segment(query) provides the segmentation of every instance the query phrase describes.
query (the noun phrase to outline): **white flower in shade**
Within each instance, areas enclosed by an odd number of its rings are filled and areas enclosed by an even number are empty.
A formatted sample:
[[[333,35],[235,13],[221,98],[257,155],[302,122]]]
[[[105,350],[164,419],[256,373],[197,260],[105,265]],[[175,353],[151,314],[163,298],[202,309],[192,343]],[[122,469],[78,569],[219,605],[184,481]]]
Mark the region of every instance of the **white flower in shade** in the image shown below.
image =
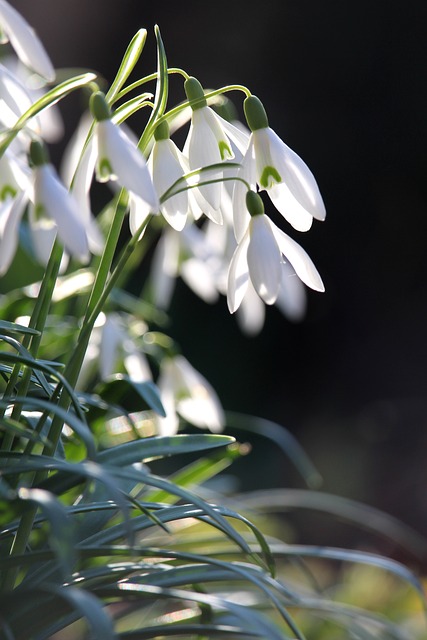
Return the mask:
[[[0,275],[6,273],[13,259],[17,248],[19,236],[19,225],[26,206],[31,189],[30,173],[27,166],[24,165],[8,148],[0,159]]]
[[[85,261],[89,258],[88,224],[82,215],[77,202],[60,180],[54,167],[47,160],[46,153],[40,143],[32,141],[30,154],[34,165],[33,176],[32,216],[34,221],[46,220],[49,226],[55,225],[57,234],[66,251],[72,256],[81,261]]]
[[[298,277],[309,287],[318,291],[323,291],[324,287],[320,276],[308,255],[297,243],[275,226],[265,214],[261,198],[257,193],[250,191],[247,195],[247,207],[251,216],[248,228],[241,241],[237,246],[230,263],[228,277],[227,301],[230,312],[234,313],[239,307],[247,290],[249,279],[261,299],[267,304],[274,304],[278,297],[283,276],[282,267],[283,260],[290,263]]]
[[[157,212],[159,208],[158,198],[153,185],[144,156],[130,138],[111,119],[111,113],[102,93],[96,93],[91,96],[91,111],[96,120],[94,131],[94,140],[96,152],[96,174],[99,181],[117,180],[118,183],[143,201],[152,212]]]
[[[290,224],[299,231],[307,231],[311,226],[313,218],[323,221],[326,215],[324,204],[314,176],[302,159],[280,139],[278,135],[268,126],[268,120],[263,106],[256,96],[251,96],[245,100],[244,107],[247,120],[252,132],[239,175],[248,182],[253,190],[257,186],[266,190],[274,205]],[[237,182],[235,186],[233,198],[235,217],[234,222],[236,237],[239,242],[247,227],[249,220],[245,207],[245,186]]]
[[[35,71],[44,78],[49,81],[53,81],[55,77],[55,72],[51,62],[42,44],[32,28],[22,16],[5,0],[0,0],[0,27],[9,40],[17,55],[24,64]]]
[[[208,381],[182,356],[178,356],[165,358],[162,362],[159,378],[157,382],[162,403],[165,409],[166,418],[155,416],[160,435],[172,435],[178,432],[179,420],[177,413],[190,423],[201,428],[206,428],[216,433],[222,431],[225,422],[223,410],[217,395]]]
[[[92,377],[98,372],[101,379],[105,380],[112,375],[118,372],[124,368],[133,382],[143,382],[152,380],[151,370],[145,356],[138,347],[133,338],[129,333],[127,326],[135,327],[135,320],[118,313],[111,313],[107,314],[101,313],[98,317],[91,335],[88,347],[79,377],[78,388],[84,389]],[[144,333],[147,329],[146,324],[138,325],[139,333]]]
[[[13,259],[17,248],[19,235],[19,226],[26,204],[26,194],[22,192],[14,198],[9,196],[4,201],[0,203],[0,275],[6,273]]]
[[[183,155],[169,136],[169,128],[167,123],[164,122],[157,127],[154,135],[155,141],[148,162],[148,166],[153,182],[155,190],[159,196],[164,195],[170,187],[186,173],[188,172],[188,167]],[[177,231],[181,231],[184,227],[186,222],[189,209],[189,198],[188,191],[184,190],[166,199],[160,206],[160,211],[169,224]],[[183,181],[182,187],[186,187]]]

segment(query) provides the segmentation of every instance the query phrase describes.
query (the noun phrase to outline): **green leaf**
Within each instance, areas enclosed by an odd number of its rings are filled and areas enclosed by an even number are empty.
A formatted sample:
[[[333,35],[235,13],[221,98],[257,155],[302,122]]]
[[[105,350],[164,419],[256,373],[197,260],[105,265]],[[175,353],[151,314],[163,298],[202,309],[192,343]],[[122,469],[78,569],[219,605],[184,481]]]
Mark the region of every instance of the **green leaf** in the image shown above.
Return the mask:
[[[166,415],[160,399],[160,395],[157,386],[150,381],[142,382],[135,382],[128,376],[124,374],[118,374],[99,385],[96,390],[100,397],[106,400],[109,404],[121,407],[128,413],[139,411],[149,408],[162,416]]]
[[[35,329],[17,323],[0,320],[0,331],[4,331],[12,333],[26,334],[35,335],[40,335],[40,332]]]
[[[88,457],[92,459],[96,456],[96,447],[94,438],[87,424],[81,420],[70,410],[66,410],[54,403],[40,398],[30,397],[18,397],[13,399],[17,404],[21,404],[27,410],[41,409],[43,411],[47,411],[57,416],[75,432],[86,446]],[[0,400],[0,408],[6,408],[9,406],[9,402]]]
[[[114,122],[117,124],[121,124],[127,119],[142,108],[146,106],[153,106],[150,100],[154,95],[150,93],[144,93],[131,99],[117,108],[113,115],[112,120]]]
[[[50,445],[49,440],[30,428],[26,427],[21,423],[6,417],[0,418],[0,431],[5,431],[12,434],[29,440],[33,442],[38,442],[44,445]]]
[[[147,35],[146,29],[139,29],[138,31],[132,39],[127,48],[116,76],[109,90],[106,95],[106,98],[109,105],[113,104],[116,97],[137,63],[140,57],[146,41]]]
[[[18,496],[20,500],[33,502],[41,509],[46,519],[50,524],[50,544],[57,558],[64,579],[70,577],[77,559],[77,552],[75,544],[74,533],[72,525],[68,517],[66,508],[50,493],[41,489],[33,489],[21,488],[18,492]]]
[[[302,508],[326,512],[347,520],[364,529],[375,532],[411,551],[415,556],[424,557],[427,551],[427,542],[425,538],[409,527],[403,524],[395,518],[377,509],[350,499],[323,492],[297,489],[290,489],[273,489],[266,491],[252,492],[238,497],[242,508],[252,508],[262,512],[266,511],[271,512]]]
[[[174,455],[200,451],[229,445],[235,442],[235,439],[229,436],[212,434],[201,434],[187,435],[182,434],[173,436],[158,436],[146,438],[116,446],[110,449],[98,453],[96,460],[102,464],[113,464],[119,467],[125,467],[136,463],[169,456]]]
[[[149,120],[138,145],[141,150],[144,151],[154,132],[157,121],[164,113],[166,107],[168,95],[168,69],[166,55],[163,43],[158,26],[156,24],[155,32],[157,43],[157,76],[156,91],[153,109]]]
[[[310,459],[292,434],[283,426],[266,419],[234,412],[226,412],[226,422],[229,427],[258,434],[270,440],[280,447],[299,471],[310,488],[316,488],[320,486],[322,482],[322,478]]]
[[[6,149],[21,130],[25,127],[29,120],[46,108],[54,104],[74,90],[81,88],[95,81],[97,76],[93,73],[86,73],[69,79],[61,83],[46,93],[35,102],[31,106],[17,121],[13,128],[3,132],[0,137],[0,158]]]

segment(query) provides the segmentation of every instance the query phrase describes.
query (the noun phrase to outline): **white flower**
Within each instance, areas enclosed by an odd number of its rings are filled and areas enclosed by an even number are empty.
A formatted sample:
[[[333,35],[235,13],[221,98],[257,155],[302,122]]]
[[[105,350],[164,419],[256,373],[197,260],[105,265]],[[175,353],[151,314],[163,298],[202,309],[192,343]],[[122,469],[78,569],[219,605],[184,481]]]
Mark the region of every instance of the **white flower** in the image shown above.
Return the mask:
[[[19,224],[25,208],[26,202],[25,192],[21,192],[16,198],[9,197],[0,204],[0,275],[6,273],[13,259],[17,248],[19,235]]]
[[[192,109],[190,128],[184,148],[184,153],[188,158],[190,170],[194,170],[211,165],[221,163],[225,160],[234,156],[231,144],[231,139],[241,151],[247,146],[247,136],[243,132],[224,120],[207,105],[203,90],[199,82],[194,78],[189,78],[185,83],[185,90]],[[200,187],[200,192],[213,209],[217,211],[221,208],[222,183],[217,181]],[[224,175],[222,170],[218,170],[215,175],[210,175],[209,179],[220,180]]]
[[[148,162],[149,171],[152,178],[155,190],[161,197],[171,186],[185,174],[188,170],[184,156],[169,137],[169,128],[166,122],[158,126],[155,133],[155,141]],[[181,231],[184,227],[186,222],[189,209],[189,198],[188,191],[184,190],[165,200],[160,206],[160,210],[167,221],[176,231]],[[186,187],[184,182],[181,187]]]
[[[46,217],[55,223],[59,239],[68,253],[83,262],[89,258],[89,247],[86,229],[81,218],[77,202],[60,181],[53,165],[49,164],[44,164],[35,167],[33,171],[34,179],[34,208],[35,218]]]
[[[143,200],[153,213],[159,210],[159,202],[143,155],[139,150],[118,126],[109,119],[102,119],[95,124],[95,144],[97,159],[97,177],[99,181],[117,180],[119,184]]]
[[[93,219],[86,216],[86,212],[82,211],[77,201],[60,180],[53,165],[48,162],[46,151],[38,141],[32,141],[30,150],[30,154],[33,164],[33,192],[30,197],[32,205],[30,212],[30,220],[35,224],[41,223],[41,227],[47,227],[48,234],[51,238],[56,231],[61,242],[68,253],[81,261],[86,261],[89,256],[89,236],[92,232],[92,228],[95,223]]]
[[[6,35],[20,60],[27,66],[49,81],[53,81],[55,77],[55,72],[51,62],[43,46],[34,31],[23,17],[5,0],[0,0],[0,26]]]
[[[166,418],[156,417],[160,435],[172,435],[177,433],[179,422],[177,412],[186,420],[197,427],[207,428],[216,433],[222,431],[224,424],[224,414],[217,395],[208,381],[182,356],[166,358],[162,361],[160,375],[157,383],[160,393],[161,400],[166,412]]]
[[[245,100],[245,111],[248,123],[252,131],[239,175],[255,190],[257,184],[260,189],[266,189],[274,205],[290,224],[299,231],[307,231],[311,226],[313,218],[324,221],[326,213],[323,201],[314,176],[302,159],[280,139],[278,135],[268,126],[268,121],[263,106],[254,95]],[[239,243],[246,230],[249,220],[244,201],[246,188],[242,183],[236,182],[233,195],[234,215],[234,226],[236,238]]]
[[[151,371],[146,358],[137,345],[127,329],[128,324],[134,326],[127,317],[117,313],[111,313],[107,314],[101,313],[98,317],[91,335],[88,347],[79,377],[78,388],[84,389],[98,369],[101,380],[105,380],[112,375],[118,372],[122,364],[130,378],[135,382],[144,382],[152,379]],[[144,333],[146,329],[145,325],[140,328],[140,333]]]
[[[234,313],[239,307],[247,290],[249,278],[256,291],[266,304],[272,304],[277,300],[282,282],[282,264],[283,258],[290,263],[298,277],[309,287],[318,291],[323,291],[324,287],[320,276],[308,255],[297,243],[275,226],[265,214],[258,214],[251,217],[247,231],[238,245],[231,260],[229,269],[227,299],[230,312]]]

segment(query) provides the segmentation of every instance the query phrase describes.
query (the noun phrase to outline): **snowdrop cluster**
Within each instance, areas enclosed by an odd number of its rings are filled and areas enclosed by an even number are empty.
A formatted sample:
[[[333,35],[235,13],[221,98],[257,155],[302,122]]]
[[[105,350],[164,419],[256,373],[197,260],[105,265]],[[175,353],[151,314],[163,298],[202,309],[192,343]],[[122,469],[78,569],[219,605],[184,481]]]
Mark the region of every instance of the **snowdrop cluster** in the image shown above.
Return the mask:
[[[53,85],[55,75],[52,63],[34,31],[6,0],[0,0],[0,29],[14,58],[8,67],[0,65],[0,276],[6,273],[12,264],[23,226],[30,232],[32,257],[38,262],[47,265],[54,243],[61,245],[72,264],[90,264],[91,256],[114,255],[109,227],[101,229],[92,210],[92,182],[106,183],[111,188],[113,201],[127,212],[130,235],[136,247],[150,223],[161,232],[154,255],[151,272],[152,301],[159,308],[168,309],[175,279],[179,276],[208,303],[225,295],[230,313],[237,312],[242,329],[255,334],[264,322],[264,305],[276,304],[289,318],[298,319],[305,313],[305,286],[323,292],[323,282],[308,254],[266,214],[265,205],[277,210],[296,231],[308,232],[314,220],[325,220],[325,208],[313,174],[299,156],[286,145],[270,127],[262,102],[243,87],[246,125],[226,120],[214,108],[228,88],[206,93],[199,81],[178,69],[183,79],[183,102],[167,110],[167,81],[169,72],[158,36],[159,62],[156,96],[145,92],[129,99],[128,93],[146,84],[144,78],[127,87],[124,73],[106,94],[100,91],[93,73],[70,79],[61,85]],[[183,357],[166,356],[160,367],[158,385],[167,416],[159,421],[159,431],[169,434],[177,431],[178,414],[197,425],[218,431],[225,421],[217,397],[209,384]],[[99,315],[84,362],[98,361],[101,378],[113,373],[119,350],[136,380],[151,379],[150,368],[127,334],[122,316],[113,313]],[[60,176],[48,157],[47,146],[57,103],[67,92],[85,85],[90,97],[78,131],[68,145]],[[125,120],[144,106],[149,114],[146,127],[136,135]],[[188,125],[188,135],[181,151],[171,137],[177,128]],[[35,73],[40,89],[35,96],[23,78]],[[18,72],[19,65],[27,67],[27,75]]]

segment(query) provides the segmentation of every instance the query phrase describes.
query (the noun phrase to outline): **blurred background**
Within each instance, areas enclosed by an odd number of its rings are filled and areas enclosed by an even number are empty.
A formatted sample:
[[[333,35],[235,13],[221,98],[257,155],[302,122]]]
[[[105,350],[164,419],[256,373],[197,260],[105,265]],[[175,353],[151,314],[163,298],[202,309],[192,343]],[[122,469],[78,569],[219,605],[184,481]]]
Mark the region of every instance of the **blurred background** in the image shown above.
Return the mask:
[[[308,293],[308,310],[303,323],[290,324],[275,307],[268,310],[264,332],[254,339],[243,336],[222,300],[211,309],[180,282],[173,301],[171,335],[180,342],[184,354],[213,384],[227,409],[258,415],[279,423],[295,435],[324,477],[323,489],[386,510],[427,536],[427,506],[425,501],[427,474],[427,264],[425,247],[427,236],[427,3],[423,0],[358,0],[266,0],[262,2],[141,2],[130,0],[15,0],[11,2],[38,31],[56,67],[81,67],[95,69],[112,81],[127,44],[138,28],[147,27],[150,36],[139,67],[141,75],[154,71],[156,55],[153,25],[159,23],[170,65],[182,67],[209,88],[237,82],[245,85],[264,102],[272,128],[306,161],[316,177],[327,208],[327,219],[303,235],[281,226],[308,251],[325,281],[326,294]],[[240,463],[243,489],[277,486],[304,486],[289,461],[262,437],[252,438],[256,454]],[[309,541],[336,543],[326,522]],[[179,101],[183,96],[179,79],[171,80],[172,100]],[[67,121],[67,135],[77,122]],[[236,106],[241,110],[241,97],[236,94]]]

